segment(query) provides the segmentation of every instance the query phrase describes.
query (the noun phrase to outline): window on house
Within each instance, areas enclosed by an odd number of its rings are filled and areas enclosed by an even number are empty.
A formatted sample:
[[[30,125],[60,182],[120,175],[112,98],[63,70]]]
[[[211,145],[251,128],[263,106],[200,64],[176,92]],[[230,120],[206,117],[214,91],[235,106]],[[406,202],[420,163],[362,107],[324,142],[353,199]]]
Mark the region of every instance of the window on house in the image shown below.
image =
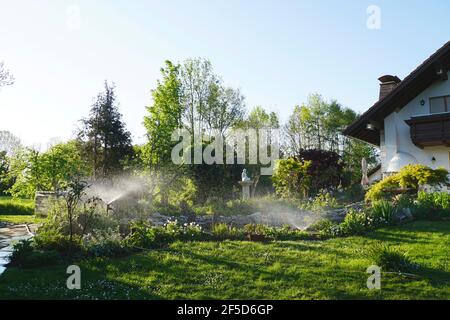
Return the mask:
[[[450,96],[443,96],[445,97],[440,97],[430,98],[430,113],[433,114],[446,112],[450,112]]]

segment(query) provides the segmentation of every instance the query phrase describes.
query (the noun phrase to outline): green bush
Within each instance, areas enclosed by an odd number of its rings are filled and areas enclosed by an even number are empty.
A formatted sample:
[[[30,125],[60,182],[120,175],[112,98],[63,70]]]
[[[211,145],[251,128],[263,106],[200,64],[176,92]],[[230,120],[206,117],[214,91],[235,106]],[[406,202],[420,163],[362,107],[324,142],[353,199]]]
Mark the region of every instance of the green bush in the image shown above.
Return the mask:
[[[108,229],[110,230],[98,230],[88,235],[83,238],[83,249],[88,256],[99,257],[104,256],[113,257],[122,256],[127,254],[131,252],[131,249],[126,246],[118,230]]]
[[[400,194],[394,198],[394,201],[398,209],[410,209],[414,207],[414,197],[413,197],[410,195],[404,194]]]
[[[397,173],[387,177],[372,186],[367,193],[365,197],[366,201],[373,201],[385,199],[391,201],[393,197],[400,189],[405,191],[409,190],[417,194],[420,185],[428,185],[435,186],[444,184],[448,182],[448,171],[442,168],[439,168],[435,170],[423,165],[408,165],[404,167]]]
[[[224,223],[213,224],[211,231],[212,234],[214,239],[219,241],[228,240],[242,240],[245,238],[243,230],[228,225]]]
[[[133,224],[131,228],[131,232],[124,241],[125,245],[138,248],[154,248],[163,246],[175,241],[196,241],[203,240],[208,237],[208,234],[204,233],[202,229],[199,225],[192,223],[180,225],[177,220],[174,221],[168,221],[165,225],[161,227],[149,225],[147,222],[138,222]]]
[[[353,210],[350,210],[347,214],[343,222],[339,225],[340,229],[340,234],[343,236],[360,235],[366,233],[369,229],[368,217],[365,212]]]
[[[381,243],[377,243],[371,246],[370,246],[366,253],[366,255],[373,261],[371,262],[380,267],[385,271],[398,272],[409,272],[418,267],[410,261],[406,253],[401,251],[386,244]]]
[[[61,257],[57,251],[53,250],[39,250],[35,248],[33,240],[29,239],[27,240],[23,240],[17,243],[13,247],[13,253],[11,257],[11,264],[15,266],[24,267],[34,267],[45,266],[55,264],[60,261]]]
[[[18,263],[21,261],[29,254],[34,250],[33,243],[31,239],[26,239],[28,240],[23,240],[18,242],[13,245],[13,252],[11,258],[11,262],[13,263],[17,262]]]
[[[290,241],[310,239],[311,235],[304,231],[296,229],[292,229],[288,224],[282,227],[273,227],[265,225],[259,224],[249,224],[244,226],[244,230],[247,235],[258,235],[267,240],[284,241]]]
[[[311,178],[308,174],[308,171],[312,164],[311,160],[302,162],[292,158],[277,161],[274,174],[272,177],[274,186],[277,194],[284,198],[303,198],[308,196],[311,186]]]
[[[364,200],[365,192],[364,188],[360,185],[362,184],[356,183],[358,184],[353,184],[341,191],[337,194],[338,199],[344,202],[358,202]]]
[[[308,227],[308,230],[311,231],[322,232],[326,232],[336,225],[336,224],[331,221],[328,219],[320,219]]]
[[[397,212],[397,207],[393,205],[390,202],[383,200],[377,201],[372,204],[372,207],[368,210],[369,224],[373,227],[378,227],[392,224],[395,216]]]
[[[311,200],[302,202],[299,206],[300,209],[309,210],[313,211],[318,212],[329,209],[332,209],[340,207],[336,198],[332,196],[329,192],[323,191],[320,193],[315,197]]]
[[[419,218],[435,218],[450,217],[450,194],[442,192],[433,193],[419,192],[415,206],[413,210],[415,216]]]
[[[44,224],[44,225],[40,227],[36,236],[32,239],[37,249],[45,250],[56,251],[60,252],[64,254],[82,251],[81,239],[75,237],[71,242],[68,236],[63,234],[60,229],[53,226]]]

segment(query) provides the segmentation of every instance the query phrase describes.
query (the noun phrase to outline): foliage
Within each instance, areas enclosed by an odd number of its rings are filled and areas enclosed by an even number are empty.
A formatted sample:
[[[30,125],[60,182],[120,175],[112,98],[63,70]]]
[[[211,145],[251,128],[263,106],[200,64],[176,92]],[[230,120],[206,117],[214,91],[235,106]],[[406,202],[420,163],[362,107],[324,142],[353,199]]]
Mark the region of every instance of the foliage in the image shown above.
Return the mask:
[[[358,235],[362,235],[368,231],[369,221],[368,217],[365,212],[362,211],[350,210],[347,214],[343,222],[339,226],[339,235],[345,236]]]
[[[331,228],[337,225],[330,220],[328,219],[321,219],[312,224],[307,228],[308,231],[312,231],[317,232],[324,234],[328,233]]]
[[[158,194],[163,205],[167,207],[170,189],[177,189],[177,181],[180,177],[189,178],[195,185],[193,201],[204,204],[209,196],[228,194],[224,190],[230,190],[237,183],[242,166],[230,166],[218,164],[211,165],[201,164],[176,166],[172,165],[171,157],[172,149],[178,142],[172,140],[172,134],[176,129],[185,128],[189,131],[191,140],[188,144],[189,147],[194,148],[194,134],[201,136],[200,141],[203,152],[207,141],[216,134],[223,137],[226,131],[243,118],[244,112],[243,97],[239,91],[224,86],[218,76],[214,74],[211,63],[207,60],[195,59],[188,59],[181,65],[173,65],[170,61],[166,61],[166,66],[162,70],[162,80],[158,81],[156,89],[152,91],[153,105],[147,108],[148,114],[144,119],[148,140],[143,152],[144,163],[148,164],[151,170],[159,171],[163,177],[162,181],[169,181],[165,184],[160,183]]]
[[[164,246],[170,243],[178,240],[183,241],[196,241],[204,239],[207,236],[199,225],[194,223],[187,223],[181,226],[176,219],[173,221],[168,221],[164,226],[160,227],[152,226],[142,221],[134,223],[131,227],[131,233],[126,238],[124,243],[128,246],[138,248],[152,248]]]
[[[144,117],[144,125],[146,129],[148,141],[144,149],[144,153],[145,163],[152,166],[170,163],[171,151],[175,143],[171,139],[173,131],[181,127],[181,117],[183,110],[181,103],[181,81],[179,78],[179,70],[180,66],[174,65],[169,61],[165,61],[165,68],[161,68],[162,81],[158,80],[156,89],[152,90],[153,104],[147,108],[148,115]]]
[[[311,195],[315,195],[322,190],[335,190],[342,182],[343,167],[340,156],[336,152],[317,149],[311,149],[307,150],[301,150],[297,158],[300,162],[305,162],[309,161],[311,164],[308,168],[308,174],[311,180],[310,193]]]
[[[393,223],[393,220],[397,211],[397,207],[393,205],[390,202],[383,200],[374,202],[369,210],[369,216],[372,220],[372,225],[377,226],[389,225]]]
[[[132,252],[125,244],[118,230],[119,229],[110,229],[112,228],[104,230],[95,230],[91,233],[84,236],[82,240],[83,245],[83,249],[87,256],[96,257],[112,257],[123,256]]]
[[[311,195],[314,196],[324,190],[334,190],[340,185],[342,177],[342,167],[339,155],[331,151],[317,150],[301,150],[300,154],[298,158],[291,158],[279,160],[276,165],[273,180],[274,186],[277,194],[283,197],[305,198]]]
[[[321,192],[315,197],[311,199],[308,199],[308,201],[304,201],[298,206],[302,209],[314,211],[321,211],[329,209],[339,208],[341,206],[338,202],[336,198],[329,193],[329,192],[325,191]]]
[[[420,218],[450,217],[450,194],[443,192],[429,193],[421,191],[418,194],[417,200],[414,205],[413,208],[414,215]]]
[[[278,138],[277,131],[280,127],[280,121],[277,114],[275,112],[271,112],[260,106],[255,106],[246,117],[239,121],[234,125],[233,130],[254,130],[256,134],[256,138],[258,142],[255,146],[249,146],[250,141],[245,141],[246,150],[250,150],[251,147],[255,147],[256,154],[259,154],[260,150],[260,141],[265,138],[259,135],[262,128],[266,134],[267,141],[273,141]],[[261,175],[261,168],[267,166],[260,163],[253,164],[250,160],[250,154],[249,153],[245,155],[246,161],[246,168],[249,175],[253,181],[252,192],[254,196],[256,194],[261,195],[265,195],[273,192],[272,180],[270,176],[265,175]],[[270,142],[267,148],[267,155],[272,153]],[[244,168],[240,168],[241,171]]]
[[[406,253],[385,243],[378,242],[378,243],[373,244],[367,249],[366,254],[372,261],[376,265],[382,268],[382,270],[396,272],[409,272],[418,267],[414,264],[413,264]]]
[[[230,240],[242,240],[244,239],[244,235],[243,230],[237,228],[226,224],[224,223],[213,224],[211,231],[214,239],[219,241]]]
[[[77,139],[79,146],[82,151],[83,157],[89,164],[95,179],[109,177],[123,169],[123,163],[127,158],[132,157],[133,151],[131,143],[131,134],[127,131],[117,105],[114,85],[110,85],[105,81],[104,88],[104,92],[99,93],[90,111],[89,117],[81,120],[83,127],[79,130]]]
[[[75,231],[74,226],[76,219],[76,211],[82,197],[86,196],[86,191],[85,191],[88,186],[86,182],[76,179],[71,181],[66,190],[62,194],[66,205],[67,213],[66,211],[67,220],[69,228],[69,238],[71,242]]]
[[[415,164],[417,165],[408,165],[404,167],[397,173],[389,176],[377,183],[373,185],[367,193],[365,197],[367,201],[373,201],[382,199],[386,199],[390,200],[398,189],[401,189],[405,191],[410,190],[417,194],[420,186],[426,185],[430,185],[432,186],[445,184],[448,180],[447,175],[448,175],[448,171],[442,168],[435,169],[435,170],[423,165]]]
[[[226,201],[235,198],[239,194],[238,190],[239,186],[237,182],[241,180],[241,174],[243,169],[243,165],[235,164],[230,165],[214,163],[210,164],[203,162],[200,164],[192,164],[188,166],[188,171],[186,174],[193,182],[195,189],[195,195],[194,199],[196,204],[205,204],[209,198],[221,198],[222,201]],[[202,146],[203,153],[207,147],[207,146],[204,142]]]
[[[321,235],[328,237],[344,237],[358,235],[362,235],[377,228],[394,224],[393,223],[393,218],[397,209],[387,202],[379,202],[375,206],[364,211],[350,210],[345,217],[343,222],[339,224],[323,224],[319,231]]]
[[[105,212],[100,205],[99,199],[94,197],[88,198],[86,194],[87,183],[83,181],[75,179],[69,185],[66,189],[60,192],[61,201],[56,202],[54,206],[50,211],[48,217],[40,228],[35,238],[38,248],[43,249],[50,249],[59,251],[63,253],[69,253],[72,251],[80,251],[82,248],[82,240],[87,236],[101,234],[103,231],[118,227],[119,222]]]
[[[365,196],[365,191],[361,184],[359,183],[354,183],[349,186],[343,190],[341,190],[336,193],[336,197],[341,201],[343,202],[347,202],[351,203],[363,201]]]
[[[277,194],[284,198],[291,198],[305,197],[309,194],[311,183],[311,178],[308,173],[309,168],[312,165],[310,161],[301,162],[293,158],[277,160],[274,174],[272,177],[274,186]]]
[[[16,197],[22,197],[33,198],[37,190],[44,191],[55,191],[65,188],[74,177],[88,174],[88,170],[82,159],[75,141],[68,142],[55,145],[46,152],[42,153],[31,149],[22,149],[18,150],[15,156],[10,158],[10,167],[8,173],[9,179],[14,179],[14,185],[7,191]]]
[[[187,59],[182,65],[180,69],[179,77],[181,84],[181,101],[183,108],[183,124],[190,131],[191,135],[195,133],[205,133],[211,136],[212,130],[217,129],[220,134],[224,134],[226,130],[242,119],[245,110],[244,101],[244,97],[240,94],[239,90],[224,86],[221,79],[214,72],[210,61],[199,59]]]
[[[0,151],[0,196],[5,196],[8,189],[10,189],[14,183],[14,179],[9,175],[9,159],[8,159],[6,151]]]
[[[412,209],[410,208],[414,207],[414,197],[410,195],[406,194],[399,194],[401,195],[397,195],[394,199],[394,202],[396,205],[398,209]]]
[[[16,266],[28,268],[32,268],[57,264],[61,260],[58,252],[52,250],[50,251],[37,250],[34,248],[32,240],[21,240],[13,246],[13,253],[11,257],[11,265]]]
[[[244,226],[244,229],[247,234],[249,239],[252,240],[252,235],[256,235],[260,236],[257,241],[265,240],[278,241],[296,241],[301,240],[312,239],[315,237],[310,234],[304,231],[292,228],[288,225],[281,227],[274,227],[261,224],[249,224]]]
[[[69,236],[64,234],[62,228],[53,225],[49,223],[45,223],[44,225],[39,228],[39,231],[33,239],[34,242],[37,249],[42,250],[53,251],[57,251],[65,254],[77,252],[81,251],[81,243],[79,238],[70,239]]]
[[[342,136],[342,129],[352,123],[358,116],[352,109],[342,107],[337,101],[326,102],[320,94],[313,94],[308,97],[307,103],[295,107],[286,124],[284,130],[286,138],[284,151],[291,156],[296,157],[304,150],[314,149],[328,151],[332,151],[340,155],[343,161],[343,171],[346,185],[359,182],[361,178],[361,160],[363,157],[367,160],[369,167],[376,165],[377,161],[376,149],[373,146]]]

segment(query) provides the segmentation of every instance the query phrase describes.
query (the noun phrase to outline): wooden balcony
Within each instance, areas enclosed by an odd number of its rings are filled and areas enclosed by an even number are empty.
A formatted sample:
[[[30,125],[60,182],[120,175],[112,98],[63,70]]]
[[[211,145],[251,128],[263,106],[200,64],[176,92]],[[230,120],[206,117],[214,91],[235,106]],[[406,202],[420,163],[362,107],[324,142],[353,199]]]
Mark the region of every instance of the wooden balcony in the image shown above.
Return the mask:
[[[413,117],[410,119],[405,121],[410,127],[410,134],[413,143],[420,148],[431,146],[442,146],[442,145],[450,147],[450,112],[444,113]]]

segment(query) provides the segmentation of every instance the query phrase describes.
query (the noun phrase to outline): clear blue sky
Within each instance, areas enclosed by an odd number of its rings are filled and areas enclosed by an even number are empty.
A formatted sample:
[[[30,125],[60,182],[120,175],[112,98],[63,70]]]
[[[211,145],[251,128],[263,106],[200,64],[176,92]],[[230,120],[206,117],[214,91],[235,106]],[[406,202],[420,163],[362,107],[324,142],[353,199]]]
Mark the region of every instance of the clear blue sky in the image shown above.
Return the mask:
[[[227,84],[241,89],[246,98],[247,109],[259,104],[279,113],[282,120],[286,119],[294,106],[305,101],[309,93],[318,92],[328,99],[334,98],[344,105],[361,112],[373,104],[378,94],[378,77],[384,74],[393,74],[403,78],[426,58],[450,39],[450,1],[423,1],[414,0],[380,1],[375,0],[269,1],[257,0],[131,1],[0,0],[0,58],[16,76],[16,85],[0,89],[0,130],[11,130],[27,144],[40,144],[44,147],[51,137],[71,138],[77,120],[87,115],[92,99],[101,89],[105,79],[115,82],[122,113],[135,142],[142,142],[144,131],[142,123],[146,105],[151,103],[150,91],[159,77],[159,70],[166,58],[178,62],[190,57],[201,57],[210,59],[216,71]],[[376,4],[381,10],[381,30],[367,29],[367,7]],[[80,13],[80,25],[74,19],[77,9]]]

